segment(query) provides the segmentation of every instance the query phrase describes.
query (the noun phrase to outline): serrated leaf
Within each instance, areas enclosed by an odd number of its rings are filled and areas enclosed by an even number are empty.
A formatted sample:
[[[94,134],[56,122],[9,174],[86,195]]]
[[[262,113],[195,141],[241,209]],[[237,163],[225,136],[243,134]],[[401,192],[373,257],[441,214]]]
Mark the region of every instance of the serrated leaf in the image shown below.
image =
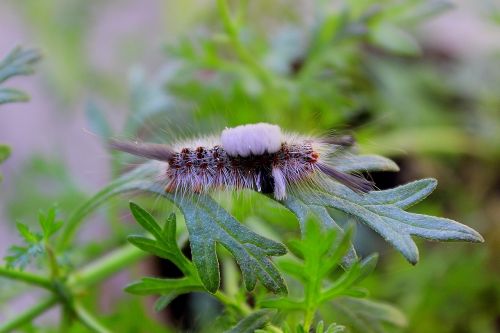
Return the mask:
[[[372,254],[366,258],[361,261],[355,263],[329,287],[322,291],[321,299],[325,301],[333,298],[340,295],[353,294],[350,288],[355,284],[361,281],[373,271],[376,265],[378,258],[378,254]],[[355,290],[354,294],[358,295],[360,290]]]
[[[10,88],[1,88],[0,91],[0,104],[14,103],[17,102],[24,102],[29,101],[29,96],[25,93],[19,90]]]
[[[27,75],[32,74],[34,70],[33,65],[41,59],[41,54],[36,50],[30,49],[24,50],[20,47],[17,47],[9,53],[0,63],[0,83],[5,81],[9,78],[13,76],[22,75]]]
[[[407,325],[407,321],[405,315],[400,311],[394,307],[387,304],[364,299],[361,299],[349,297],[343,297],[336,300],[332,303],[339,322],[348,326],[356,333],[382,333],[386,332],[382,324],[388,324],[399,327],[403,327]]]
[[[30,244],[34,244],[40,241],[41,240],[41,236],[35,233],[31,232],[31,231],[28,226],[22,223],[18,222],[16,224],[17,229],[19,233],[23,238],[26,243]]]
[[[131,235],[126,238],[130,243],[142,250],[162,258],[167,259],[175,263],[175,258],[176,254],[158,245],[157,241],[142,236],[136,235]]]
[[[4,259],[8,268],[18,268],[22,270],[30,263],[33,258],[35,258],[44,253],[44,249],[41,243],[37,243],[27,246],[20,246],[14,245],[9,248],[7,254],[8,254]]]
[[[35,50],[24,50],[20,46],[9,53],[0,63],[0,84],[11,77],[19,75],[28,75],[33,73],[33,66],[41,57],[39,52]],[[17,102],[21,102],[29,100],[29,96],[23,92],[12,88],[0,88],[0,104]]]
[[[299,199],[305,207],[311,206],[329,207],[337,209],[353,216],[377,232],[387,241],[403,254],[408,261],[414,264],[418,261],[418,250],[411,236],[417,236],[434,240],[459,240],[475,242],[483,241],[482,236],[473,229],[452,220],[425,215],[406,212],[402,209],[410,206],[428,195],[435,188],[435,180],[421,180],[398,187],[394,189],[383,191],[376,191],[365,194],[359,194],[338,183],[332,183],[324,190],[318,189],[307,192],[298,193],[290,200]]]
[[[189,234],[192,258],[201,279],[207,290],[211,292],[217,291],[220,283],[219,266],[216,251],[216,243],[223,245],[235,258],[241,270],[247,290],[252,290],[258,278],[266,288],[276,293],[286,293],[287,289],[284,280],[272,262],[268,257],[286,254],[286,248],[281,244],[261,236],[242,225],[207,195],[195,195],[182,197],[165,192],[163,188],[155,184],[144,182],[143,189],[163,196],[175,203],[181,210],[184,215]]]
[[[156,239],[152,239],[138,235],[131,235],[127,238],[129,242],[142,250],[171,261],[181,270],[186,277],[197,278],[194,268],[191,262],[187,259],[179,248],[176,242],[176,219],[175,214],[171,214],[166,223],[166,228],[168,234],[165,233],[165,229],[162,230],[159,225],[151,214],[133,202],[130,202],[130,208],[133,215],[136,220],[141,226],[152,234]]]
[[[268,324],[272,318],[275,311],[267,309],[262,309],[264,310],[259,310],[254,312],[240,321],[240,322],[231,329],[224,333],[253,333],[258,329],[262,328]]]
[[[48,239],[60,229],[62,225],[62,221],[60,221],[56,220],[56,218],[57,212],[55,207],[51,207],[47,212],[47,214],[41,211],[39,213],[39,223],[42,230],[43,236],[44,238]]]

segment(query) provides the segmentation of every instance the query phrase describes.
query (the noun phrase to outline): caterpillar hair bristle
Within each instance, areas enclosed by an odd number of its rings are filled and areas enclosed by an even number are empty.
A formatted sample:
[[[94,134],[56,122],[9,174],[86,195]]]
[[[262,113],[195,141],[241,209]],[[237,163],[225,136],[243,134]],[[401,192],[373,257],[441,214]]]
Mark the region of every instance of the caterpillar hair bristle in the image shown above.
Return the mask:
[[[112,149],[128,153],[137,156],[155,160],[168,162],[172,157],[175,153],[173,149],[166,145],[161,144],[145,143],[141,143],[122,141],[111,139],[108,143],[109,147]]]
[[[353,136],[345,136],[325,138],[309,137],[291,133],[282,133],[279,126],[263,123],[226,128],[219,137],[200,138],[192,142],[179,143],[173,148],[168,145],[143,143],[136,143],[111,140],[109,146],[114,149],[145,158],[166,162],[159,181],[165,184],[165,192],[201,193],[216,189],[241,189],[248,188],[264,193],[272,193],[277,200],[286,199],[288,187],[322,186],[321,182],[325,177],[338,182],[359,193],[364,193],[373,189],[373,183],[362,177],[341,172],[335,168],[335,158],[331,158],[337,151],[354,144]]]

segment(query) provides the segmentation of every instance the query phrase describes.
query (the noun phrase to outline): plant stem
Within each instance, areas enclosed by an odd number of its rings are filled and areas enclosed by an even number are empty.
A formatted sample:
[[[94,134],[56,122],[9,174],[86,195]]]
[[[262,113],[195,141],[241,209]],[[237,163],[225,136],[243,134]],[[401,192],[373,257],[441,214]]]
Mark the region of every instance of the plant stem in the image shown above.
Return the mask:
[[[49,290],[53,290],[53,284],[49,279],[39,275],[27,272],[11,269],[6,268],[4,267],[0,267],[0,276],[1,276],[15,280],[24,282],[29,284],[38,286]]]
[[[112,332],[105,327],[90,313],[80,304],[75,302],[74,306],[74,310],[77,317],[84,325],[93,331],[99,333],[110,333]]]
[[[46,311],[56,304],[58,300],[56,296],[51,296],[33,307],[18,315],[11,320],[4,323],[0,326],[0,333],[4,333],[11,332],[15,329],[21,326],[30,322],[30,321]]]
[[[83,287],[87,287],[103,280],[114,273],[148,255],[147,253],[131,245],[127,244],[118,249],[115,250],[98,260],[91,263],[71,276],[68,281],[68,285],[70,288],[74,286]]]

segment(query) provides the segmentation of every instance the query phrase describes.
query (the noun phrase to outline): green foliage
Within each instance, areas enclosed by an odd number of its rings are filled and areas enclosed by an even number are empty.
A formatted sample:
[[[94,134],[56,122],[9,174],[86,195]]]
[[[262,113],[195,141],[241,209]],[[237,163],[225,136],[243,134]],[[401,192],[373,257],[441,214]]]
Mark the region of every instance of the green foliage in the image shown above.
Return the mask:
[[[130,208],[134,217],[139,224],[155,238],[154,240],[143,236],[135,235],[128,236],[128,241],[140,249],[165,259],[168,259],[178,267],[184,275],[184,278],[172,279],[142,278],[141,281],[128,285],[125,290],[131,293],[138,294],[159,294],[163,295],[156,305],[157,309],[160,309],[168,304],[171,299],[177,295],[190,292],[203,290],[203,286],[200,280],[193,264],[183,255],[176,242],[176,221],[175,214],[171,214],[162,229],[157,223],[151,215],[143,209],[134,203],[130,203]]]
[[[480,258],[465,247],[452,246],[454,251],[439,255],[419,244],[425,260],[414,268],[386,251],[378,271],[366,277],[376,263],[373,255],[360,260],[350,240],[351,232],[344,222],[354,220],[372,228],[413,263],[419,258],[413,236],[436,240],[482,241],[482,237],[473,230],[451,220],[405,211],[434,191],[436,180],[424,179],[391,189],[362,196],[334,183],[325,189],[299,193],[283,203],[299,218],[300,234],[293,215],[264,196],[251,195],[252,202],[196,196],[183,200],[164,193],[162,188],[150,182],[159,170],[148,163],[117,179],[87,200],[64,164],[53,157],[30,160],[9,191],[8,213],[15,220],[58,201],[63,213],[71,211],[59,233],[57,223],[40,222],[41,233],[33,232],[33,226],[17,225],[26,244],[12,251],[15,267],[47,250],[30,244],[57,241],[54,252],[71,260],[73,267],[63,267],[58,259],[53,266],[63,274],[36,274],[0,266],[0,275],[47,289],[51,297],[0,325],[0,333],[20,328],[33,331],[42,329],[29,322],[56,304],[64,308],[60,332],[108,331],[81,306],[98,309],[100,290],[93,286],[151,253],[173,262],[185,275],[179,279],[143,278],[127,287],[131,293],[160,295],[154,308],[161,312],[181,292],[202,291],[225,306],[215,330],[300,333],[369,332],[399,331],[406,324],[405,315],[391,306],[365,298],[368,289],[378,299],[390,300],[409,314],[409,331],[422,332],[439,330],[493,332],[499,293],[494,254]],[[498,158],[499,110],[497,56],[463,58],[438,45],[427,45],[414,31],[414,26],[449,7],[446,1],[346,1],[336,7],[325,1],[315,3],[314,16],[302,21],[302,7],[274,2],[217,2],[217,7],[196,17],[206,21],[167,50],[177,63],[166,72],[158,71],[152,79],[136,68],[130,75],[130,111],[123,131],[115,134],[109,121],[116,118],[93,102],[86,109],[91,131],[104,138],[114,135],[142,138],[153,124],[167,133],[158,141],[169,142],[188,131],[204,132],[229,125],[261,121],[278,122],[283,128],[324,133],[334,129],[355,128],[362,152],[388,154],[402,162],[404,173],[391,179],[396,183],[433,175],[444,185],[432,199],[412,210],[427,214],[446,214],[483,228],[491,239],[498,231],[486,221],[498,212],[494,188]],[[54,0],[15,3],[51,54],[49,80],[55,87],[51,100],[73,100],[81,86],[113,100],[116,89],[124,90],[123,82],[113,77],[105,81],[101,70],[92,69],[84,51],[86,28],[94,3]],[[124,233],[114,232],[105,240],[80,244],[75,237],[88,222],[91,214],[121,193],[140,190],[162,195],[179,207],[184,217],[171,215],[162,227],[146,210],[131,204],[132,213],[147,233],[128,237],[132,245],[121,245]],[[138,297],[121,299],[110,315],[99,313],[99,321],[117,331],[179,331],[179,326],[155,322]],[[374,155],[357,155],[338,160],[338,169],[345,172],[399,171],[394,161]],[[128,227],[120,218],[122,206],[118,200],[107,206],[106,221]],[[183,227],[185,219],[193,260],[189,260],[180,251],[188,235],[174,236]],[[0,89],[0,101],[25,99],[23,92],[5,88]],[[355,247],[363,254],[376,240],[369,237]],[[111,167],[113,176],[121,173],[120,160],[116,159]],[[267,301],[283,306],[281,310],[261,308]],[[141,206],[157,208],[152,199],[141,198]],[[291,252],[283,259],[286,248],[270,238],[289,244]],[[10,150],[0,145],[0,161]],[[487,15],[498,21],[497,9]],[[30,52],[15,51],[26,60]],[[210,332],[210,323],[199,327]]]
[[[17,47],[8,54],[0,63],[0,84],[3,83],[10,78],[14,76],[25,75],[31,75],[34,71],[34,64],[38,62],[41,58],[40,53],[36,50],[29,49],[24,51],[21,47]],[[29,97],[26,93],[12,88],[0,88],[0,104],[29,101]]]
[[[57,215],[56,208],[52,207],[46,214],[42,212],[39,213],[38,222],[42,232],[32,232],[27,225],[19,222],[16,224],[17,229],[25,244],[22,246],[14,245],[9,248],[9,255],[4,258],[8,268],[16,268],[23,269],[34,259],[43,254],[48,254],[48,251],[52,251],[48,247],[49,239],[62,227],[62,221],[58,220],[56,216]]]
[[[484,241],[481,235],[471,228],[452,220],[407,212],[403,210],[429,196],[436,186],[437,182],[432,179],[425,179],[410,183],[388,190],[371,192],[365,195],[358,194],[339,184],[331,183],[327,190],[315,189],[309,192],[303,192],[289,198],[284,203],[289,209],[294,211],[302,221],[311,207],[334,208],[357,218],[360,222],[364,223],[378,233],[388,242],[396,248],[411,263],[415,265],[418,261],[418,250],[410,235],[413,235],[432,240],[459,240],[473,242],[480,242]]]
[[[302,283],[304,289],[302,297],[289,296],[278,298],[270,298],[259,301],[262,307],[275,308],[285,312],[300,311],[304,313],[303,329],[308,332],[313,322],[316,311],[325,303],[341,296],[347,296],[362,297],[366,296],[366,291],[358,288],[356,285],[372,272],[375,267],[378,256],[372,255],[360,261],[356,261],[332,282],[327,282],[333,270],[338,268],[342,259],[349,247],[352,229],[342,234],[338,230],[333,228],[323,227],[313,219],[309,218],[306,220],[304,234],[302,240],[294,240],[289,243],[290,249],[297,258],[280,262],[280,267],[285,272]]]
[[[258,235],[240,224],[221,207],[216,204],[212,199],[204,195],[197,195],[190,198],[186,197],[182,198],[167,194],[162,189],[157,191],[176,203],[181,209],[184,214],[189,233],[191,250],[193,261],[205,288],[214,294],[218,289],[220,282],[219,264],[217,259],[215,246],[216,242],[227,248],[235,258],[241,269],[247,290],[252,290],[255,286],[257,279],[261,281],[265,287],[276,293],[286,293],[286,287],[282,278],[278,271],[267,256],[283,255],[287,252],[282,245]],[[137,246],[147,247],[148,251],[158,255],[158,248],[154,247],[152,243],[144,239],[131,238],[132,243]],[[157,225],[153,220],[149,220],[150,224],[146,226],[144,221],[138,222],[149,231],[155,235],[152,225]],[[186,274],[189,270],[184,271],[182,267],[183,263],[174,257],[168,259],[172,261]],[[137,220],[138,215],[133,213]]]

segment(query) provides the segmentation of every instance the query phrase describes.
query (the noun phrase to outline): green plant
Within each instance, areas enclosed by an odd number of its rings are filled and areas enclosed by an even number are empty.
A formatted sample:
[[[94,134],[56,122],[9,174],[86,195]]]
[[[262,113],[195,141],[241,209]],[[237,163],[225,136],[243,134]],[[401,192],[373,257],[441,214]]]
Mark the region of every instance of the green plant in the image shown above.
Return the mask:
[[[43,252],[49,259],[51,269],[48,278],[3,267],[0,274],[46,288],[54,294],[46,302],[0,327],[2,332],[22,324],[60,301],[69,319],[76,318],[97,331],[106,331],[81,305],[77,297],[85,289],[128,264],[145,256],[145,251],[172,261],[185,275],[179,279],[144,278],[126,288],[131,293],[162,295],[156,308],[161,308],[178,294],[206,289],[231,309],[236,309],[235,318],[242,317],[244,322],[258,322],[260,327],[276,319],[267,312],[262,312],[259,307],[249,308],[241,291],[231,297],[220,290],[220,274],[215,245],[219,242],[234,256],[241,270],[246,291],[255,290],[257,279],[270,292],[287,295],[287,288],[282,273],[267,257],[286,254],[286,248],[281,244],[258,235],[239,223],[212,199],[204,195],[181,198],[164,192],[163,188],[150,180],[156,169],[156,163],[147,163],[112,183],[78,209],[64,225],[55,245],[48,246],[48,240],[60,227],[53,210],[47,216],[39,215],[43,232],[41,236],[32,233],[22,223],[17,226],[28,244],[25,248],[14,247],[12,255],[7,258],[10,265],[25,263],[29,254]],[[418,252],[409,234],[432,239],[482,241],[482,237],[473,230],[454,221],[417,214],[406,213],[402,210],[426,197],[435,188],[435,180],[423,180],[389,190],[371,192],[363,197],[334,182],[326,193],[305,192],[283,203],[296,214],[302,226],[303,240],[290,242],[290,248],[304,263],[282,262],[282,269],[304,283],[304,299],[284,298],[262,300],[256,295],[259,306],[280,309],[305,311],[304,321],[298,324],[301,330],[308,331],[320,306],[331,299],[341,296],[365,296],[364,292],[353,286],[373,269],[377,257],[372,256],[362,261],[356,259],[355,250],[349,246],[350,231],[346,232],[331,218],[326,207],[332,207],[356,217],[361,222],[368,224],[394,246],[413,264],[418,260]],[[171,215],[162,228],[145,210],[131,203],[132,213],[136,219],[155,239],[131,235],[128,240],[141,250],[126,246],[80,270],[64,270],[56,259],[61,250],[66,249],[83,218],[99,205],[116,194],[139,189],[158,194],[174,202],[182,211],[186,222],[193,260],[189,260],[181,253],[177,244],[175,216]],[[395,168],[389,161],[379,157],[360,156],[354,165],[347,163],[340,169],[347,171],[353,168],[376,170]],[[322,283],[343,257],[346,271],[324,289]],[[322,223],[319,227],[307,217],[311,215]],[[336,235],[340,235],[337,246],[332,246]],[[321,258],[325,256],[329,260],[327,265]],[[393,323],[401,324],[402,320],[397,319]],[[377,309],[375,303],[367,306]],[[266,293],[260,293],[261,297],[267,298]],[[347,304],[357,304],[349,299]],[[327,230],[323,235],[319,228]],[[279,316],[283,322],[283,314],[279,312]],[[371,321],[368,325],[378,325]],[[39,247],[42,240],[45,246]]]
[[[26,222],[17,226],[25,244],[13,248],[7,258],[8,267],[0,267],[0,276],[46,289],[46,297],[27,311],[13,316],[0,326],[0,332],[18,328],[29,330],[31,321],[56,305],[61,307],[60,331],[177,331],[177,327],[158,323],[144,308],[138,296],[126,297],[112,315],[101,313],[97,307],[99,294],[95,289],[102,281],[152,254],[170,261],[183,273],[179,278],[142,277],[125,288],[130,294],[157,295],[155,310],[162,311],[180,294],[195,292],[207,295],[225,306],[217,319],[203,326],[205,331],[338,332],[345,330],[372,332],[391,331],[406,326],[405,316],[395,307],[368,298],[368,291],[379,299],[392,299],[400,307],[405,294],[411,299],[411,289],[421,281],[419,276],[407,278],[414,283],[401,290],[393,279],[382,289],[376,272],[369,275],[376,263],[376,254],[360,259],[352,243],[353,222],[365,225],[374,230],[414,265],[420,257],[413,236],[435,240],[482,241],[482,237],[473,230],[452,220],[408,212],[408,208],[427,197],[436,187],[435,179],[423,179],[388,190],[377,191],[361,196],[333,182],[326,190],[303,191],[281,203],[259,195],[248,194],[261,209],[251,213],[243,199],[194,195],[184,200],[166,193],[151,180],[156,166],[147,163],[119,177],[85,201],[63,166],[51,158],[51,163],[24,174],[28,182],[18,181],[17,200],[10,207],[16,216],[32,211],[36,205],[51,207],[45,200],[60,200],[63,224],[58,223],[53,209],[40,216],[40,234]],[[446,7],[442,2],[411,1],[378,5],[371,1],[348,3],[333,12],[319,1],[314,26],[305,28],[294,17],[288,21],[306,32],[306,43],[284,43],[297,46],[294,50],[283,50],[283,44],[266,38],[261,12],[253,16],[244,3],[231,9],[226,1],[217,1],[217,10],[210,14],[218,18],[201,38],[185,39],[167,51],[179,61],[175,71],[150,79],[138,70],[131,73],[130,113],[122,134],[131,138],[142,134],[151,122],[193,123],[205,132],[210,123],[237,124],[256,121],[282,121],[285,128],[328,130],[345,126],[358,127],[361,150],[393,155],[397,147],[419,154],[436,153],[457,157],[465,152],[481,159],[495,159],[494,138],[480,135],[469,140],[464,123],[449,117],[449,102],[459,90],[427,63],[419,60],[421,48],[411,33],[411,26]],[[130,205],[132,213],[143,231],[127,237],[132,246],[123,244],[130,227],[118,224],[124,204],[116,199],[119,194],[142,190],[172,203],[166,207],[181,210],[167,218],[154,210],[150,200],[142,197],[143,203]],[[114,228],[106,241],[84,244],[78,243],[76,237],[91,215],[103,206],[107,207],[107,219]],[[337,163],[344,172],[398,171],[397,165],[389,159],[374,155],[354,155]],[[88,103],[87,112],[93,131],[105,138],[114,136],[106,111],[97,103]],[[33,177],[58,179],[66,185],[55,198],[30,190]],[[447,202],[439,192],[433,199],[416,208],[420,212],[439,214]],[[470,194],[441,174],[454,201],[453,207],[459,206]],[[85,72],[72,57],[61,56],[76,51],[62,42],[57,53],[77,73]],[[495,93],[486,91],[484,98],[477,98],[477,104],[499,105]],[[120,163],[127,157],[116,155],[111,167],[114,175],[121,174]],[[64,70],[57,81],[78,80],[83,77]],[[438,256],[429,267],[430,271],[450,266]],[[497,126],[496,118],[482,114],[477,123]],[[1,147],[0,160],[9,154],[9,149]],[[271,14],[282,9],[266,3]],[[171,135],[175,138],[182,126],[174,126]],[[294,30],[291,35],[296,42],[302,35]],[[372,139],[381,144],[375,146],[363,145]],[[43,30],[48,27],[37,20],[34,25]],[[68,35],[72,42],[82,46],[81,41]],[[359,121],[364,116],[379,122]],[[74,82],[66,88],[74,95]],[[459,89],[473,91],[469,83]],[[68,33],[52,25],[48,25],[60,33]],[[6,281],[5,290],[15,285]],[[420,287],[421,294],[431,287]],[[185,253],[189,243],[191,257]],[[399,298],[386,296],[398,292]],[[37,13],[34,4],[29,13]],[[78,36],[84,25],[78,24]]]

